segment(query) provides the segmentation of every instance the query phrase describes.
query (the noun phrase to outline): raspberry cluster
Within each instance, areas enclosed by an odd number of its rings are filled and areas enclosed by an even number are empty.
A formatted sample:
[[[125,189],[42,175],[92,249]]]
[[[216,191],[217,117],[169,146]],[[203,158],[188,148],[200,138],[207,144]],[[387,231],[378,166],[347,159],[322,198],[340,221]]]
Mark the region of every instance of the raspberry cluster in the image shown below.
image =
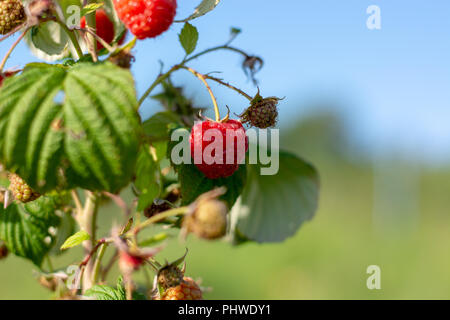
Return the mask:
[[[0,0],[0,34],[4,35],[8,33],[18,26],[25,22],[26,18],[25,11],[21,1],[19,0]]]

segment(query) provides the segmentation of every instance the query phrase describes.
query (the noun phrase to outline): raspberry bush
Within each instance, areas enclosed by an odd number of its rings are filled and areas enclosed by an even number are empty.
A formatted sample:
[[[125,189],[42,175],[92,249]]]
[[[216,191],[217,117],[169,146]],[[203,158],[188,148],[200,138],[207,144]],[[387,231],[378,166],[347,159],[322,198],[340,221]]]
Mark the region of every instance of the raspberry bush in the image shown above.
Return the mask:
[[[259,141],[251,141],[247,136],[253,128],[263,129],[276,126],[280,98],[262,96],[256,87],[252,96],[224,80],[191,68],[191,62],[213,52],[222,51],[242,56],[244,73],[256,84],[255,74],[261,69],[264,60],[230,44],[241,31],[233,27],[230,38],[225,43],[197,51],[198,30],[191,22],[213,10],[221,1],[202,0],[193,14],[185,19],[176,19],[177,0],[94,1],[64,0],[0,0],[0,41],[14,37],[0,64],[0,256],[3,264],[11,254],[27,259],[39,269],[38,282],[53,292],[56,299],[142,299],[165,300],[200,299],[205,295],[184,264],[188,252],[172,263],[164,262],[165,247],[180,244],[165,240],[178,234],[184,239],[192,234],[201,241],[227,241],[234,245],[246,242],[280,242],[293,235],[304,222],[312,218],[317,207],[318,175],[313,166],[294,155]],[[132,65],[139,40],[155,38],[172,28],[181,30],[177,40],[181,45],[180,63],[162,71],[141,95],[136,92]],[[198,107],[170,77],[176,72],[187,72],[207,90],[211,98],[214,120],[204,116],[205,108]],[[21,41],[25,41],[33,54],[42,61],[6,69],[8,59]],[[229,88],[230,92],[241,95],[246,102],[227,110],[215,98],[210,82]],[[84,253],[74,265],[52,268],[52,258],[82,245]],[[98,217],[106,218],[109,212],[101,208],[109,201],[123,211],[123,218],[98,229]],[[267,161],[252,162],[252,155],[270,152],[277,155],[277,171],[266,175]],[[165,109],[146,119],[140,118],[140,107],[146,102],[160,105]],[[135,275],[139,272],[154,272],[153,284],[136,284]],[[112,279],[110,271],[116,263],[121,274],[120,279]],[[186,137],[187,148],[181,148],[176,137]],[[279,134],[268,131],[270,136]],[[209,158],[203,155],[209,150]]]

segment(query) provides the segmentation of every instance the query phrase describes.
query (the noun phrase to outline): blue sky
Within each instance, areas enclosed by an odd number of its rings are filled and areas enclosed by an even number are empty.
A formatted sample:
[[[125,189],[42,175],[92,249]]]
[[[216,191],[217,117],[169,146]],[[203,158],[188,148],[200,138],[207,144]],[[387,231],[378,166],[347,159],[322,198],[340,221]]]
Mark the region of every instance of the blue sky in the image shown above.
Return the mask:
[[[316,105],[327,104],[344,114],[350,134],[355,138],[360,149],[370,152],[394,151],[405,156],[417,157],[432,162],[449,162],[450,155],[450,1],[388,0],[283,0],[277,1],[255,0],[223,0],[214,12],[192,22],[200,31],[198,48],[203,49],[227,41],[230,26],[240,27],[244,32],[232,44],[264,58],[265,66],[258,75],[262,95],[286,97],[280,105],[280,127],[284,127],[294,119],[315,111]],[[181,60],[184,54],[176,39],[182,25],[175,24],[170,31],[158,38],[140,42],[136,49],[136,61],[133,70],[140,95],[158,74],[160,66],[158,60],[162,60],[167,68]],[[257,91],[240,70],[241,57],[229,52],[222,52],[205,57],[190,64],[200,72],[221,71],[223,77],[251,94]],[[188,95],[204,106],[209,106],[208,94],[198,82],[187,73],[180,71],[174,78],[176,82],[186,86]],[[246,107],[246,101],[227,89],[212,85],[223,111],[228,104],[238,114]],[[382,30],[369,30],[366,26],[367,15],[366,10],[369,5],[377,5],[381,8]],[[20,66],[35,59],[28,52],[25,46],[21,44],[7,66]],[[188,16],[200,0],[179,0],[178,19]],[[144,118],[158,110],[158,106],[149,99],[142,111]],[[4,54],[11,43],[11,39],[0,45],[0,54]]]

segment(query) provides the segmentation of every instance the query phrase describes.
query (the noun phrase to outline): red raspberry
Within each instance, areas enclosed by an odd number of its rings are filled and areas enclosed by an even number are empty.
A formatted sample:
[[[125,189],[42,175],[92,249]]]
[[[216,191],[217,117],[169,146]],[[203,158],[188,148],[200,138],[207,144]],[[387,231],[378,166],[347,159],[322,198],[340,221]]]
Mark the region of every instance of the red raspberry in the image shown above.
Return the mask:
[[[188,277],[184,277],[183,281],[177,286],[167,289],[160,299],[161,300],[202,300],[202,292],[198,285],[196,284],[194,280]]]
[[[196,124],[193,126],[190,137],[191,156],[194,160],[194,163],[200,171],[204,173],[207,178],[212,179],[231,176],[239,168],[239,164],[245,157],[245,153],[248,149],[248,140],[243,125],[238,120],[229,120],[223,123],[207,120]],[[214,143],[215,139],[214,134],[215,130],[219,131],[221,135],[223,143],[222,147],[223,153],[216,160],[215,150],[203,152],[210,144]],[[227,131],[230,138],[234,137],[233,150],[227,150]],[[239,152],[239,146],[243,141],[245,145],[245,152]],[[227,163],[227,154],[229,154],[233,151],[233,159]],[[195,155],[195,148],[201,149],[201,155]],[[211,141],[208,141],[209,137],[204,135],[208,132],[211,136]],[[210,155],[214,159],[208,159]]]
[[[176,12],[177,4],[176,0],[114,0],[114,5],[119,17],[126,26],[138,39],[153,38],[159,35],[167,30],[173,22]]]
[[[97,35],[105,41],[105,42],[110,43],[114,40],[115,32],[114,25],[104,10],[96,10],[96,31]],[[82,29],[86,27],[86,18],[82,17],[80,24]],[[97,49],[100,50],[103,48],[103,45],[97,41]],[[119,45],[123,43],[125,36],[124,34],[119,41]]]

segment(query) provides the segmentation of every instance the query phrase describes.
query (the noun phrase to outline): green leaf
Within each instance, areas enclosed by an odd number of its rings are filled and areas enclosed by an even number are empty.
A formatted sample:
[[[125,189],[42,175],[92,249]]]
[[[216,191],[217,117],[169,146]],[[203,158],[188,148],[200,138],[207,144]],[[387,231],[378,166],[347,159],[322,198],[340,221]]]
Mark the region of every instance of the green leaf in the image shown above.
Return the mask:
[[[103,6],[103,3],[91,3],[83,7],[80,13],[81,18],[82,17],[94,12],[99,9]]]
[[[82,230],[81,230],[76,233],[68,238],[66,240],[60,249],[63,250],[67,249],[80,245],[83,241],[91,239],[90,238],[90,236],[86,231]]]
[[[102,190],[115,193],[128,184],[133,173],[139,148],[141,132],[140,118],[137,112],[137,101],[132,77],[130,73],[109,63],[94,64],[90,63],[81,63],[71,68],[56,65],[34,64],[27,66],[22,74],[9,79],[0,90],[0,161],[11,171],[16,171],[34,189],[43,193],[65,183],[66,187],[80,187],[91,190]]]
[[[125,289],[123,285],[123,279],[121,275],[117,281],[116,289],[105,285],[95,285],[91,288],[86,291],[85,296],[93,297],[97,300],[126,300],[126,293]]]
[[[30,50],[37,58],[48,61],[53,61],[61,59],[69,55],[68,45],[69,39],[62,27],[52,20],[31,28],[32,29],[25,35],[25,41],[29,47]]]
[[[178,167],[178,173],[183,206],[189,204],[196,200],[198,196],[217,187],[226,186],[227,192],[220,198],[227,203],[229,208],[231,208],[241,193],[246,182],[246,166],[242,164],[239,168],[231,177],[215,179],[209,179],[193,164],[183,164]]]
[[[191,54],[195,49],[196,48],[199,36],[197,29],[197,28],[186,22],[184,26],[179,35],[179,40],[187,55]]]
[[[202,0],[202,1],[196,8],[193,14],[187,18],[176,22],[186,22],[197,18],[204,15],[209,12],[211,11],[219,4],[220,0]]]
[[[139,154],[136,170],[136,178],[135,185],[141,193],[139,196],[137,211],[141,211],[151,205],[155,198],[159,195],[161,188],[159,181],[158,172],[159,167],[157,162],[155,161],[150,153],[148,145],[144,145]]]
[[[260,171],[261,165],[248,165],[247,184],[231,212],[231,219],[236,243],[249,240],[260,242],[280,242],[295,234],[302,224],[313,217],[318,205],[319,181],[318,174],[313,166],[292,154],[284,152],[280,152],[279,172],[275,175],[261,175]]]
[[[148,119],[143,122],[143,129],[146,136],[152,141],[167,140],[169,139],[169,128],[170,126],[179,122],[178,117],[174,113],[170,112],[158,112]]]
[[[89,297],[93,297],[97,300],[126,300],[126,295],[125,291],[122,287],[118,288],[114,288],[104,285],[94,285],[94,286],[86,291],[85,295]]]
[[[25,258],[30,260],[39,267],[42,263],[43,259],[50,249],[54,240],[54,236],[48,229],[58,227],[60,222],[60,218],[54,214],[55,208],[54,203],[51,198],[46,197],[42,197],[37,200],[25,205],[13,203],[6,209],[0,206],[0,239],[6,243],[8,250],[17,256]]]

